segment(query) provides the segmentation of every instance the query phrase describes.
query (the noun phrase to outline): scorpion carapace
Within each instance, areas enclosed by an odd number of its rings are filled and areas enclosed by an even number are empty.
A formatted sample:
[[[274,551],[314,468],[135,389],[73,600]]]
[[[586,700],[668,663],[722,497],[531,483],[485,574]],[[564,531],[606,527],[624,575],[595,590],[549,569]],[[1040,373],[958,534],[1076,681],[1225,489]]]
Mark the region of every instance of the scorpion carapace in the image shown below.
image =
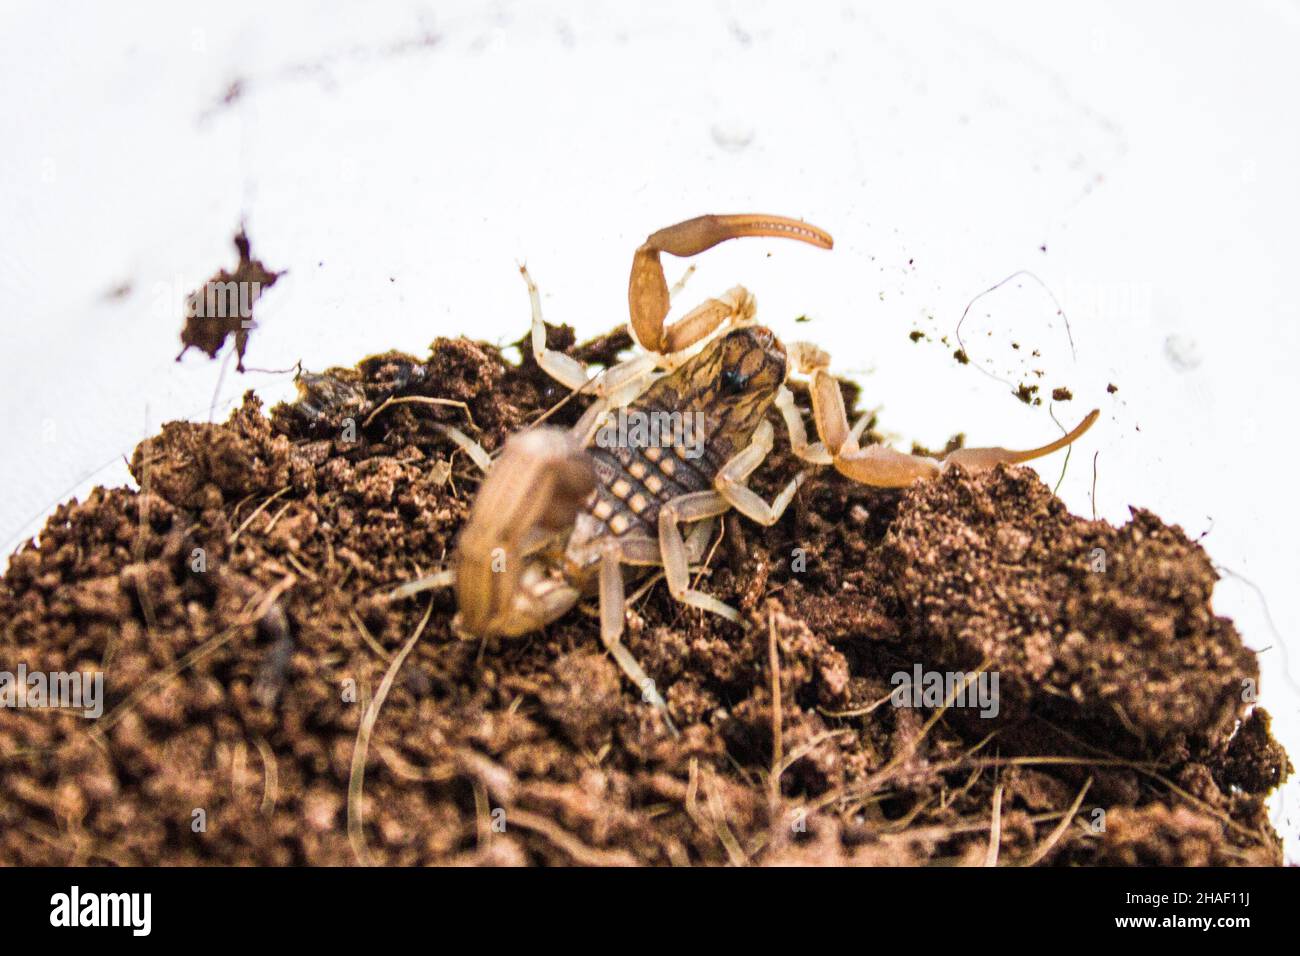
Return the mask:
[[[714,346],[687,360],[674,374],[657,379],[636,401],[637,407],[686,415],[701,413],[706,423],[709,449],[722,457],[723,462],[746,444],[766,414],[786,380],[787,360],[785,348],[771,331],[761,326],[747,326],[726,334]]]
[[[659,254],[693,255],[729,238],[778,235],[830,249],[830,235],[805,223],[774,215],[703,216],[656,232],[636,251],[629,287],[630,330],[643,353],[595,373],[570,356],[547,349],[538,289],[522,268],[532,304],[532,348],[540,368],[567,387],[595,397],[572,429],[536,426],[507,440],[495,461],[469,437],[449,426],[445,432],[487,472],[449,570],[402,586],[392,593],[396,599],[433,586],[455,585],[460,610],[454,626],[465,637],[512,636],[541,628],[593,593],[599,596],[600,638],[627,675],[672,726],[665,701],[621,640],[625,614],[624,568],[662,570],[673,599],[740,623],[735,608],[691,586],[690,570],[703,559],[715,518],[732,509],[765,526],[778,522],[809,472],[797,475],[769,503],[748,487],[746,481],[773,448],[774,431],[767,412],[779,409],[795,455],[810,465],[829,465],[855,481],[879,487],[903,487],[955,464],[974,470],[1029,460],[1070,445],[1097,420],[1095,409],[1071,433],[1029,452],[995,448],[958,449],[941,459],[906,454],[881,445],[859,446],[866,419],[850,428],[838,380],[829,373],[829,356],[805,342],[784,346],[769,329],[754,324],[755,300],[742,286],[708,300],[674,323],[666,324],[670,297]],[[818,441],[808,441],[803,412],[785,383],[792,372],[807,376]]]

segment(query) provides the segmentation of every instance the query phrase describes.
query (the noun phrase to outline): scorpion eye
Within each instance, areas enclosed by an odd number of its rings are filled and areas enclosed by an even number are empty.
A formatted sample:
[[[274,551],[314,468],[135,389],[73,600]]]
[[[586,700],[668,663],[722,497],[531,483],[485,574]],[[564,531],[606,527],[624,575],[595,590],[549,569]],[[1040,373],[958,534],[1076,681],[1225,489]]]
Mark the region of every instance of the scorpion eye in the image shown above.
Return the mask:
[[[732,394],[738,394],[744,390],[749,379],[749,376],[743,375],[737,368],[728,368],[723,370],[721,377],[721,383],[725,391]]]

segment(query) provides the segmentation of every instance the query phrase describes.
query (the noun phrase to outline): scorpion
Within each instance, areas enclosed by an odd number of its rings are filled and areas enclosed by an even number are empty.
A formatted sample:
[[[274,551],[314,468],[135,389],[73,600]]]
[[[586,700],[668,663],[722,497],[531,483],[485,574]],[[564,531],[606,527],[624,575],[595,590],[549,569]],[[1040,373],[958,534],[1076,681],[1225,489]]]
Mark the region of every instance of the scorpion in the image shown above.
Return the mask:
[[[802,221],[771,215],[705,215],[656,231],[636,250],[629,282],[630,331],[640,354],[594,373],[572,356],[548,348],[538,289],[522,265],[532,308],[531,349],[539,368],[567,389],[593,395],[595,399],[571,428],[537,425],[508,437],[495,461],[476,441],[449,425],[442,429],[486,473],[446,570],[401,586],[389,595],[396,600],[433,587],[454,586],[458,609],[452,629],[463,638],[513,637],[540,630],[592,595],[598,597],[600,641],[675,735],[665,700],[624,643],[626,567],[636,577],[661,568],[673,600],[740,623],[738,610],[691,585],[690,570],[702,561],[716,519],[733,509],[761,526],[779,521],[811,470],[803,469],[769,503],[746,484],[774,446],[770,409],[778,410],[795,456],[809,466],[831,466],[854,482],[899,489],[958,465],[970,472],[1029,461],[1069,446],[1099,417],[1094,409],[1076,428],[1046,445],[1022,452],[999,447],[955,449],[938,459],[859,442],[870,415],[850,427],[839,383],[829,372],[829,355],[807,342],[786,346],[755,320],[756,300],[740,285],[668,324],[671,297],[659,255],[694,256],[730,238],[781,236],[831,250],[831,235]],[[672,423],[667,440],[633,428],[620,442],[598,441],[614,413],[643,415]],[[791,374],[806,375],[818,441],[811,442],[787,380]],[[690,444],[681,422],[700,422],[698,441]]]

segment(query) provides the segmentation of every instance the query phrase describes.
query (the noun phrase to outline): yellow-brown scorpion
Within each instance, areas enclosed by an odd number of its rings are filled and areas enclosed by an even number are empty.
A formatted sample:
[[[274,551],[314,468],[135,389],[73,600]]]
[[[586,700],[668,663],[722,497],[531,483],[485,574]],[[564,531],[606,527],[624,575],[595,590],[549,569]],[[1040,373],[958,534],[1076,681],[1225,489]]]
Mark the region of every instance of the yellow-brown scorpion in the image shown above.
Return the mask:
[[[659,255],[694,256],[726,240],[743,237],[784,237],[830,250],[832,237],[807,223],[773,215],[706,215],[654,232],[635,253],[629,285],[630,331],[642,352],[594,374],[575,358],[547,348],[539,294],[526,269],[521,268],[532,300],[532,352],[543,371],[567,388],[596,396],[575,426],[565,429],[538,425],[508,438],[495,461],[469,437],[449,427],[446,431],[486,473],[448,570],[404,585],[391,595],[397,599],[433,587],[454,585],[459,609],[453,628],[464,637],[518,636],[545,627],[591,595],[599,596],[600,639],[628,677],[671,725],[663,697],[621,640],[625,610],[625,568],[661,568],[673,599],[738,623],[737,610],[690,585],[690,568],[702,561],[715,518],[732,509],[767,526],[779,520],[809,472],[798,474],[770,503],[746,486],[746,481],[773,448],[774,430],[766,414],[775,405],[784,421],[794,455],[811,465],[829,465],[855,481],[878,487],[903,487],[957,464],[970,471],[1024,462],[1069,446],[1097,420],[1095,409],[1070,433],[1036,449],[961,448],[940,459],[907,454],[879,445],[858,444],[866,419],[850,428],[839,384],[828,370],[829,356],[807,343],[784,346],[770,330],[754,323],[755,299],[739,285],[667,325],[670,297]],[[818,442],[811,442],[786,378],[793,373],[807,376]]]

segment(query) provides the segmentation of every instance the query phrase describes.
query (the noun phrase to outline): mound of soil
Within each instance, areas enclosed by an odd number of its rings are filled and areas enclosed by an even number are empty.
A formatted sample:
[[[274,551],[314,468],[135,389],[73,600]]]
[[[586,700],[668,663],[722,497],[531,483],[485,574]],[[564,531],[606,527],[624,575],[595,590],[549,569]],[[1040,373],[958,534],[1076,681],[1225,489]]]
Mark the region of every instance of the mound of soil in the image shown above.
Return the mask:
[[[660,580],[634,598],[625,641],[664,693],[681,736],[675,739],[603,652],[590,604],[526,639],[462,642],[450,630],[455,598],[445,589],[390,603],[386,591],[445,562],[480,478],[436,423],[460,426],[490,450],[565,397],[530,361],[513,367],[490,345],[441,338],[426,361],[392,353],[300,381],[301,400],[264,413],[252,393],[224,425],[172,422],[136,449],[130,467],[142,490],[102,489],[56,510],[39,539],[16,552],[0,585],[0,671],[103,671],[107,701],[99,721],[61,712],[0,708],[0,861],[23,864],[431,864],[929,864],[1279,864],[1282,855],[1263,800],[1291,769],[1253,697],[1258,667],[1231,623],[1210,608],[1215,572],[1201,547],[1145,510],[1121,528],[1072,516],[1031,470],[1009,468],[974,477],[957,471],[902,492],[870,490],[823,469],[806,482],[786,518],[769,530],[729,517],[700,586],[743,609],[744,628],[673,603]],[[997,676],[997,707],[971,706],[950,682],[937,699],[900,693],[900,675],[964,673],[972,689]],[[551,329],[552,345],[603,362],[629,343],[619,333],[574,350],[568,329]],[[753,484],[769,497],[799,469],[780,444]],[[581,408],[571,400],[548,420],[571,422]]]

